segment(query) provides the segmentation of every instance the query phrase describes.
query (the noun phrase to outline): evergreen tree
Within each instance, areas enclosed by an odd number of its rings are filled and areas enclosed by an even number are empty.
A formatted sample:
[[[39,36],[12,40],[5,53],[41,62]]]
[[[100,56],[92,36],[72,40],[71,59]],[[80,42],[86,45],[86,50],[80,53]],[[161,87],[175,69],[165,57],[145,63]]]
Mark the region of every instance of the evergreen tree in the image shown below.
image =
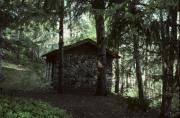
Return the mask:
[[[96,95],[105,95],[107,94],[106,77],[106,54],[107,44],[107,40],[105,36],[104,14],[105,10],[105,1],[103,0],[92,0],[92,5],[94,12],[95,16],[96,28],[97,44],[97,82]]]

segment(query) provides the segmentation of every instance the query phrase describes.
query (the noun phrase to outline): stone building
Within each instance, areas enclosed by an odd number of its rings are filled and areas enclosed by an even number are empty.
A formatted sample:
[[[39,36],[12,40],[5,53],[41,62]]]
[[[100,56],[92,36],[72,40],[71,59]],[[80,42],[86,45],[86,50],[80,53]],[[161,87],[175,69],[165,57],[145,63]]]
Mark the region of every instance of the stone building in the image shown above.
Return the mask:
[[[95,90],[96,85],[97,73],[96,63],[97,47],[96,42],[90,39],[86,39],[78,42],[64,47],[64,78],[63,82],[64,88],[73,88],[71,89],[79,88]],[[46,74],[47,78],[51,81],[53,85],[56,89],[58,81],[58,75],[57,77],[58,71],[58,50],[54,50],[54,51],[48,53],[43,56],[46,60],[47,66],[47,70]],[[119,56],[118,55],[113,53],[109,50],[107,50],[107,82],[108,90],[111,90],[112,82],[112,62],[114,58],[119,58]]]

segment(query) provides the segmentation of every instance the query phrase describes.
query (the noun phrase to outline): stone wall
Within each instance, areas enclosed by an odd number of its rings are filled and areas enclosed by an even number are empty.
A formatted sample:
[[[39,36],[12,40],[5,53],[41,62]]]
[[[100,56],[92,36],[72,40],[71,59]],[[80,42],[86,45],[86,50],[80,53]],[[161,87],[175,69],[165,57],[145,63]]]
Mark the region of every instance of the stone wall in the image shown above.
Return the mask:
[[[64,57],[64,78],[63,83],[64,81],[64,87],[67,88],[87,88],[94,89],[95,91],[97,76],[96,59],[97,58],[93,55],[80,55],[66,54]],[[112,80],[112,60],[108,59],[107,58],[108,63],[107,68],[107,85],[109,90],[111,90]],[[51,70],[54,75],[52,79],[53,80],[53,84],[55,87],[56,89],[57,85],[57,81],[58,82],[57,78],[58,68],[58,64],[59,63],[55,62],[52,67],[52,70]]]

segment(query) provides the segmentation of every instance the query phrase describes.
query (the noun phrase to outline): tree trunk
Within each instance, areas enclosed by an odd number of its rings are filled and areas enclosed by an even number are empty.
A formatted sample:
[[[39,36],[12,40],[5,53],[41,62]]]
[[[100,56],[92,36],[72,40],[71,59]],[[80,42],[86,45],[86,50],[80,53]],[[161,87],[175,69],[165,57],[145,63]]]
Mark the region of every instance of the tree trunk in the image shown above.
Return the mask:
[[[144,90],[145,96],[149,97],[148,96],[148,90],[147,92],[148,88],[148,84],[147,86],[148,80],[148,76],[147,78],[148,72],[148,54],[147,49],[148,51],[148,44],[146,39],[146,45],[145,54],[145,58],[144,71],[144,78],[145,76],[144,81]]]
[[[134,45],[134,56],[136,68],[135,67],[136,71],[136,76],[138,84],[138,90],[139,98],[142,103],[144,102],[144,93],[143,86],[142,77],[141,68],[140,64],[141,66],[140,61],[139,46],[139,39],[137,39],[134,35],[134,40],[133,38],[134,42],[133,41]]]
[[[120,79],[119,72],[120,74],[119,63],[119,59],[116,59],[115,62],[115,80],[116,78],[115,85],[115,93],[119,94],[119,83]]]
[[[21,32],[18,28],[17,33],[17,40],[16,38],[17,44],[17,48],[16,53],[17,51],[16,55],[16,59],[18,65],[20,62],[20,44],[19,46],[20,40],[20,36]],[[33,58],[33,55],[32,56]],[[33,60],[32,59],[32,61],[33,61]]]
[[[170,118],[171,116],[171,104],[173,96],[172,91],[172,82],[173,76],[171,74],[170,69],[169,71],[170,68],[166,66],[170,66],[169,65],[167,61],[167,57],[165,56],[169,56],[165,54],[163,58],[164,58],[163,61],[164,59],[163,64],[163,77],[162,75],[163,79],[162,77],[163,83],[163,94],[162,98],[161,109],[160,118]],[[166,51],[165,53],[167,53]]]
[[[1,42],[2,38],[2,30],[0,26],[0,79],[2,79],[2,67],[1,63],[2,59],[2,53],[1,46],[2,40]]]
[[[61,93],[59,94],[63,93],[63,83],[64,73],[63,71],[64,67],[63,63],[64,59],[64,52],[63,48],[64,44],[63,29],[63,25],[64,21],[63,23],[64,17],[64,0],[61,0],[61,6],[59,16],[60,20],[59,18],[60,22],[59,20],[59,70],[58,77],[59,75],[58,88],[58,93]]]
[[[73,36],[73,25],[72,22],[73,24],[72,19],[73,21],[72,14],[72,7],[71,9],[72,5],[70,5],[69,18],[69,24],[70,36],[70,40],[72,40]]]
[[[92,4],[95,14],[96,31],[97,41],[97,82],[96,91],[96,95],[107,95],[108,91],[107,93],[106,80],[106,53],[107,43],[107,39],[105,37],[105,33],[104,16],[104,7],[105,5],[104,0],[92,0]]]
[[[174,67],[175,57],[176,59],[175,53],[174,53],[176,49],[175,47],[176,47],[177,35],[177,9],[173,7],[171,7],[169,13],[168,20],[167,18],[166,30],[166,34],[167,36],[162,35],[162,44],[161,48],[162,52],[163,74],[162,78],[163,84],[163,94],[162,98],[161,109],[160,118],[170,118],[171,116],[171,106],[173,95],[173,90],[176,88],[173,88],[175,81],[174,83],[175,78],[174,73],[175,72]],[[165,34],[164,31],[163,25],[162,23],[163,19],[162,18],[162,13],[161,15],[161,26],[162,24],[161,30],[161,34]],[[172,29],[170,32],[169,28],[172,27]]]
[[[120,93],[123,97],[124,93],[125,79],[125,65],[124,67],[125,59],[125,53],[122,52],[121,65],[120,69],[121,67],[121,74],[122,78],[121,76],[121,82]]]
[[[96,26],[97,42],[98,51],[96,52],[98,53],[97,58],[97,71],[98,69],[97,76],[97,82],[96,95],[105,95],[107,94],[106,85],[106,52],[107,42],[105,38],[104,20],[104,18],[103,14],[99,13],[97,13],[95,14]],[[102,12],[104,12],[103,10]]]
[[[129,75],[127,71],[126,73],[126,77],[125,75],[126,79],[126,92],[128,92],[129,84]]]
[[[177,43],[178,52],[177,50],[178,58],[177,71],[176,69],[177,73],[177,80],[178,84],[177,82],[178,86],[178,88],[179,94],[178,92],[179,98],[180,101],[180,40],[178,44]],[[179,18],[179,26],[180,24],[180,0],[177,2],[179,2],[178,9],[179,13],[178,11],[179,15],[177,16],[179,16],[178,20]],[[180,31],[180,26],[179,28],[179,33]],[[180,39],[180,34],[179,36],[179,41]],[[180,114],[179,112],[179,116],[180,118]],[[180,112],[180,107],[179,110]]]

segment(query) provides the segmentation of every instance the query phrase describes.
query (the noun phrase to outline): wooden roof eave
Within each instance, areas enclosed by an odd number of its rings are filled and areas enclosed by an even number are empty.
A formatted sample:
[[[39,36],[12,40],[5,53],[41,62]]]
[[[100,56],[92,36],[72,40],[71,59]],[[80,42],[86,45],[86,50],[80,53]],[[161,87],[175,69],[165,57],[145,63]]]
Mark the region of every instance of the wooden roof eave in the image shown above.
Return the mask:
[[[71,45],[66,46],[64,47],[64,51],[66,51],[73,48],[78,46],[81,45],[86,44],[84,43],[89,43],[93,45],[97,48],[97,46],[96,42],[90,39],[85,39],[85,40],[75,43]],[[120,56],[118,54],[114,53],[108,49],[105,51],[107,51],[107,55],[108,53],[111,57],[112,55],[112,58],[120,58]],[[56,55],[54,54],[58,53],[58,49],[55,50],[50,52],[43,55],[42,56],[42,57],[46,57],[49,56],[47,57],[51,56]]]

